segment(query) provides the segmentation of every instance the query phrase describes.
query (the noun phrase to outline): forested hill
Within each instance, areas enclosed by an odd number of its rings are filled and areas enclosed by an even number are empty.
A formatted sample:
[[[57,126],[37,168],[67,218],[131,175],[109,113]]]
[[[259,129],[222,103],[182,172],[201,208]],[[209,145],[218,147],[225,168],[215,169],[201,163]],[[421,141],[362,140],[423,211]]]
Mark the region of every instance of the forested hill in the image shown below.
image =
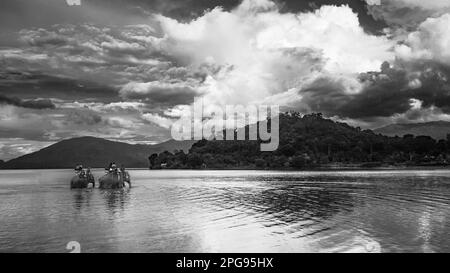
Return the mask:
[[[194,144],[187,155],[183,151],[175,154],[167,152],[152,155],[149,159],[152,168],[246,168],[266,169],[291,168],[295,169],[332,164],[359,164],[369,166],[379,164],[445,164],[450,145],[446,140],[437,141],[427,136],[418,136],[390,137],[377,134],[370,130],[364,130],[352,127],[346,124],[323,118],[321,114],[302,115],[298,113],[286,113],[280,115],[280,142],[279,149],[273,152],[261,152],[259,141],[211,141],[203,140]]]

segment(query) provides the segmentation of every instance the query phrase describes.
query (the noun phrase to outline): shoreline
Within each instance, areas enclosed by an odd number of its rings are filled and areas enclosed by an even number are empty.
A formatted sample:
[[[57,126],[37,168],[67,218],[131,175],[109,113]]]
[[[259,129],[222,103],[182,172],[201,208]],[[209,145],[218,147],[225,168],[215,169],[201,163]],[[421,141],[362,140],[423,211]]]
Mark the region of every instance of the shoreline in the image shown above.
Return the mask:
[[[290,168],[265,169],[257,168],[204,168],[200,169],[184,168],[162,168],[154,169],[138,167],[135,168],[131,167],[127,168],[127,170],[137,170],[160,171],[171,171],[169,170],[178,171],[272,171],[297,172],[332,171],[390,171],[413,170],[450,170],[450,165],[419,165],[397,166],[388,166],[370,167],[362,166],[346,165],[348,166],[343,165],[341,166],[320,166],[309,168],[296,169]],[[16,168],[14,169],[0,169],[0,171],[23,171],[56,170],[73,170],[73,168]],[[100,167],[98,168],[93,167],[91,170],[99,171],[104,169]]]

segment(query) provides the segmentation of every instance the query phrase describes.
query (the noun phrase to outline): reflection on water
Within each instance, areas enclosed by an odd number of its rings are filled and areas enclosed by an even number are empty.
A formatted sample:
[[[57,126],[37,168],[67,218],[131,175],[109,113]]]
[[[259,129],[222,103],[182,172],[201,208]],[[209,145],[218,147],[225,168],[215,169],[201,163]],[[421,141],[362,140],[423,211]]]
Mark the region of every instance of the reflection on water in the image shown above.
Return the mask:
[[[76,210],[80,210],[84,208],[89,208],[90,206],[90,202],[92,194],[91,191],[86,191],[78,191],[74,192],[73,197],[73,205]]]
[[[227,171],[159,171],[137,170],[131,172],[133,179],[133,189],[113,190],[87,189],[83,190],[70,190],[68,184],[71,175],[70,171],[51,170],[47,171],[0,171],[0,252],[66,252],[65,246],[70,241],[79,241],[83,252],[446,252],[450,251],[450,209],[450,171],[299,172]],[[95,174],[98,178],[102,173],[98,170]]]
[[[129,189],[120,189],[116,190],[101,190],[101,194],[105,202],[108,211],[113,215],[124,211],[128,202],[129,202]]]

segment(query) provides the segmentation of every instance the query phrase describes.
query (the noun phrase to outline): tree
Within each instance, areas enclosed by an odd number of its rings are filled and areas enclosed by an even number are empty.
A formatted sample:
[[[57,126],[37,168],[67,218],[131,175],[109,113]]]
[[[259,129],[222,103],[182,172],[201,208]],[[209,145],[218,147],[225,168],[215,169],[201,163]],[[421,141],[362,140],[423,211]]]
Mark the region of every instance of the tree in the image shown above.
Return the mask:
[[[158,157],[158,154],[155,153],[153,154],[151,156],[150,155],[148,159],[149,159],[150,166],[149,166],[151,169],[155,167],[155,164]]]
[[[203,164],[204,162],[201,155],[200,155],[196,153],[192,153],[194,154],[189,154],[187,157],[187,165],[192,168],[196,169],[200,168]]]
[[[232,141],[202,140],[194,144],[187,155],[180,151],[173,155],[167,152],[160,154],[156,160],[153,155],[149,159],[153,166],[166,162],[168,168],[200,168],[204,162],[208,168],[250,167],[263,168],[301,168],[310,167],[317,164],[326,164],[332,162],[347,164],[361,164],[367,162],[383,162],[391,164],[401,163],[403,164],[419,163],[427,161],[431,163],[441,158],[445,158],[450,151],[450,139],[437,142],[430,137],[407,135],[403,137],[390,137],[375,133],[370,130],[364,130],[352,127],[347,124],[324,118],[321,114],[311,114],[303,116],[299,113],[292,112],[280,114],[279,149],[274,152],[261,152],[260,147],[261,141]]]
[[[265,168],[266,166],[266,162],[265,160],[261,158],[257,158],[255,161],[255,166],[258,168]]]
[[[286,144],[288,145],[284,145],[279,149],[282,155],[283,154],[285,156],[290,157],[294,155],[295,155],[296,151],[292,145],[290,144]]]

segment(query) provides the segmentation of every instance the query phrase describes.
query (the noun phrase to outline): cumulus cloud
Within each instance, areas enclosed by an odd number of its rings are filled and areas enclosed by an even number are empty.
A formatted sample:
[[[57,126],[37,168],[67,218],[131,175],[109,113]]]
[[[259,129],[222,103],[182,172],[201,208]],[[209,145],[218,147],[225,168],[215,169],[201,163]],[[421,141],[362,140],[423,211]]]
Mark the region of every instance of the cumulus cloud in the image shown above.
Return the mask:
[[[450,33],[450,13],[437,18],[428,18],[427,20],[420,24],[417,30],[409,34],[403,44],[396,47],[397,55],[401,58],[408,60],[414,59],[415,60],[431,60],[444,63],[450,65],[450,39],[449,41]]]
[[[186,24],[160,15],[158,19],[166,38],[160,43],[166,51],[180,62],[195,67],[206,65],[220,68],[210,72],[200,87],[206,101],[219,104],[245,104],[255,102],[299,86],[318,71],[326,71],[331,73],[352,74],[378,69],[384,60],[393,60],[394,56],[391,49],[395,45],[384,36],[374,36],[367,34],[359,24],[358,15],[347,6],[323,6],[315,11],[300,13],[281,13],[273,2],[266,0],[244,0],[241,5],[229,12],[217,8]]]
[[[322,73],[344,74],[348,77],[355,77],[359,73],[377,69],[383,61],[395,59],[391,49],[395,44],[386,37],[367,34],[359,23],[358,15],[347,6],[323,6],[315,11],[295,13],[287,12],[282,13],[274,2],[267,0],[245,0],[234,9],[227,11],[221,8],[214,8],[188,23],[160,15],[156,16],[160,29],[160,36],[155,27],[144,25],[125,26],[119,29],[105,28],[92,25],[74,25],[56,26],[51,29],[34,29],[21,31],[22,40],[32,47],[28,51],[45,53],[45,62],[52,65],[47,70],[94,81],[111,82],[115,87],[120,86],[119,96],[124,99],[168,106],[191,103],[196,96],[203,96],[207,103],[228,104],[247,104],[261,101],[266,98],[284,93],[294,88],[299,88]]]

